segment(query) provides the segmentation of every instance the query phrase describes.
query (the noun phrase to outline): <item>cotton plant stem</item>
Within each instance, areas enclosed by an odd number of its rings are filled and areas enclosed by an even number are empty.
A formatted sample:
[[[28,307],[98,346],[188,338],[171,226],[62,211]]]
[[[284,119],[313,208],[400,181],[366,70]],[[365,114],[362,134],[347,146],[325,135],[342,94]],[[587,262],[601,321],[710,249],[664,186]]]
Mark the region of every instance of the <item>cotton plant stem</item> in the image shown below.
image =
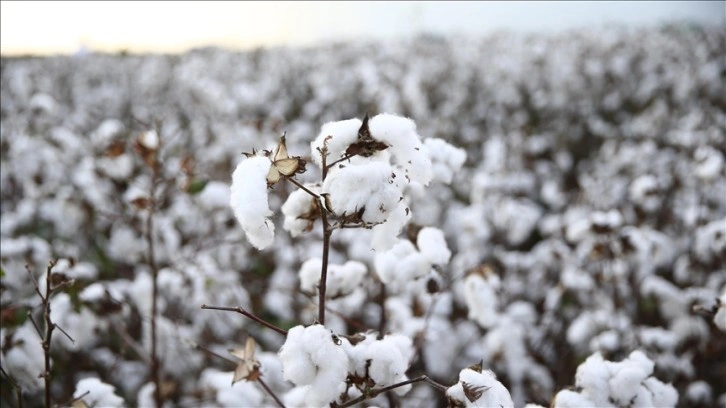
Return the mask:
[[[319,313],[318,320],[323,326],[325,323],[325,310],[327,274],[329,257],[330,239],[332,231],[328,222],[326,209],[321,209],[323,229],[323,249],[322,260],[321,275],[319,289]]]
[[[42,299],[44,308],[45,335],[42,342],[42,346],[44,351],[44,361],[45,367],[43,375],[45,388],[44,393],[45,407],[48,408],[52,407],[51,400],[51,362],[50,349],[53,331],[56,328],[51,319],[50,295],[51,291],[51,272],[56,263],[50,261],[46,271],[45,287],[46,287],[45,295]]]
[[[247,311],[241,307],[232,307],[212,306],[204,304],[200,307],[203,309],[227,311],[238,313],[256,322],[281,334],[287,336],[287,331],[266,321],[259,317]]]
[[[152,275],[151,336],[151,379],[155,387],[153,396],[156,408],[162,408],[163,402],[161,391],[161,386],[160,367],[157,346],[157,324],[158,302],[158,265],[156,264],[153,231],[153,221],[156,204],[156,192],[160,167],[156,159],[153,164],[152,177],[150,192],[148,213],[146,223],[147,258]]]
[[[320,199],[320,196],[307,188],[302,184],[293,178],[290,177],[286,178],[286,179],[296,186],[304,191],[308,194],[317,199]]]
[[[259,377],[256,381],[261,385],[268,394],[269,395],[273,398],[280,408],[286,408],[282,401],[278,398],[276,394],[273,392],[262,378],[263,377]]]
[[[331,226],[328,220],[326,208],[321,208],[321,217],[323,233],[323,246],[321,274],[319,289],[319,307],[318,320],[321,325],[325,325],[325,310],[327,279],[327,273],[329,257],[330,239],[332,232]],[[326,142],[324,142],[323,147],[320,152],[321,153],[322,171],[322,183],[324,184],[328,172],[327,159],[328,151]]]
[[[403,381],[383,388],[372,390],[365,394],[358,397],[339,406],[341,408],[349,407],[364,401],[374,398],[382,393],[390,391],[403,386],[420,382],[425,382],[442,391],[446,391],[446,387],[432,380],[425,375],[423,375],[414,379]]]

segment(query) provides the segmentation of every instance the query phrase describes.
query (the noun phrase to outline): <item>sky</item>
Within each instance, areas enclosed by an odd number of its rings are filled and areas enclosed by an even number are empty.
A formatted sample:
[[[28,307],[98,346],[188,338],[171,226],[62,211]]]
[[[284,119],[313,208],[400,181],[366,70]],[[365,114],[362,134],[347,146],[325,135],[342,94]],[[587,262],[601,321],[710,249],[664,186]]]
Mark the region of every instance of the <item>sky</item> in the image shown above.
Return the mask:
[[[430,33],[482,35],[500,30],[535,32],[547,32],[608,24],[642,25],[682,20],[726,27],[726,1],[669,1],[651,2],[633,1],[611,2],[604,1],[488,2],[269,2],[177,2],[155,1],[136,2],[0,1],[0,43],[2,55],[35,54],[45,55],[74,53],[81,49],[112,52],[123,50],[133,52],[183,52],[195,47],[216,46],[238,49],[283,45],[304,46],[331,41],[377,38],[386,39],[426,32]]]

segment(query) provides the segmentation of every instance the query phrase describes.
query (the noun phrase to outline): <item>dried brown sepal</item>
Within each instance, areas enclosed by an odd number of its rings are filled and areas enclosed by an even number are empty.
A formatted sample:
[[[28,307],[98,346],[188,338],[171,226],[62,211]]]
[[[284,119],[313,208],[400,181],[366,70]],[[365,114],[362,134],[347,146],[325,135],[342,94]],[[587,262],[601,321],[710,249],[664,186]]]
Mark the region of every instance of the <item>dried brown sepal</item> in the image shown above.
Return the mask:
[[[348,146],[345,152],[345,156],[351,157],[356,156],[370,157],[372,155],[389,147],[386,143],[377,140],[373,138],[370,132],[368,122],[369,118],[367,113],[360,128],[359,128],[356,142]]]
[[[491,388],[487,386],[474,386],[465,382],[462,382],[463,391],[467,399],[472,403],[478,400],[482,396],[484,392]]]
[[[468,367],[467,368],[477,372],[480,373],[482,373],[483,365],[483,360],[479,360],[481,361]]]
[[[258,379],[261,374],[259,370],[261,364],[254,358],[256,343],[252,337],[248,337],[246,341],[244,349],[231,349],[229,353],[238,358],[240,361],[235,369],[232,384],[244,379],[247,381],[254,381]]]
[[[115,158],[120,156],[125,153],[126,145],[122,140],[117,140],[112,142],[108,148],[104,151],[104,156],[111,158]]]
[[[151,204],[151,200],[150,200],[146,197],[138,197],[132,200],[131,199],[131,204],[138,210],[146,209],[150,208]]]

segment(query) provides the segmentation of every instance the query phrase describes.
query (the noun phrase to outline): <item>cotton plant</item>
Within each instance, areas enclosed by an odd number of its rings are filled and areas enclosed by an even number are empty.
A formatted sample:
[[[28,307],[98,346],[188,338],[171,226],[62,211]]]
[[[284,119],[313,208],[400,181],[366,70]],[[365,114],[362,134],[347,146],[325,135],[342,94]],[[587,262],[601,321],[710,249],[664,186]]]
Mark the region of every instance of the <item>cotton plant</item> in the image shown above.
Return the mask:
[[[412,120],[391,114],[380,114],[372,118],[352,119],[324,124],[316,139],[311,142],[310,160],[321,172],[321,181],[316,183],[298,181],[296,177],[306,172],[308,159],[289,154],[284,134],[274,150],[247,153],[233,173],[230,200],[231,206],[251,245],[262,251],[274,243],[275,230],[268,195],[269,189],[282,182],[291,182],[296,188],[281,207],[284,218],[283,228],[295,238],[313,230],[317,219],[321,220],[323,237],[323,258],[308,259],[299,270],[300,291],[316,296],[319,306],[317,322],[310,326],[297,326],[286,332],[286,339],[279,353],[284,377],[297,386],[283,398],[292,405],[323,405],[339,399],[363,398],[370,395],[372,388],[399,387],[396,392],[404,394],[410,387],[406,375],[413,352],[411,340],[406,336],[390,335],[374,340],[376,334],[358,335],[342,340],[324,325],[326,303],[344,313],[351,313],[362,306],[366,298],[363,282],[367,277],[367,265],[356,260],[337,265],[329,262],[330,238],[334,230],[356,228],[371,230],[370,248],[380,253],[381,259],[376,261],[377,277],[396,292],[411,282],[430,275],[434,268],[446,265],[451,256],[442,231],[431,227],[420,229],[415,243],[397,238],[412,216],[406,194],[412,186],[425,187],[436,177],[450,183],[453,171],[463,164],[465,153],[438,139],[423,145]],[[394,265],[401,250],[411,258],[407,274],[396,274]],[[354,384],[358,394],[342,394]],[[357,336],[370,339],[361,343]],[[431,161],[435,156],[437,163],[435,168]]]

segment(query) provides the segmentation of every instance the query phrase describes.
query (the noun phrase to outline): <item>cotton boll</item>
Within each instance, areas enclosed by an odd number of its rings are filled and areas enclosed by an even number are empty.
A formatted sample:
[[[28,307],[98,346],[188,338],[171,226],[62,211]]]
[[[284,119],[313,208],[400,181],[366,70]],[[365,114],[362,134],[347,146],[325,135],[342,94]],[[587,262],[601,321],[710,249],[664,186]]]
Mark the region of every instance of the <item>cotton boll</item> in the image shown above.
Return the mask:
[[[642,383],[652,394],[653,406],[660,407],[676,407],[678,400],[678,393],[674,387],[669,384],[665,384],[654,377],[649,377]]]
[[[385,339],[376,341],[367,348],[366,353],[366,359],[370,359],[369,375],[375,381],[376,385],[382,387],[394,384],[393,383],[405,380],[405,373],[408,367],[408,362],[393,342]]]
[[[253,157],[246,159],[239,163],[232,175],[232,181],[230,199],[230,204],[237,219],[243,228],[251,244],[258,249],[264,249],[273,243],[274,235],[274,224],[267,218],[273,214],[268,205],[267,174],[272,163],[267,157]]]
[[[605,361],[600,353],[596,353],[587,358],[585,362],[578,366],[575,377],[577,386],[582,388],[582,395],[586,398],[594,402],[594,406],[609,406],[608,398],[609,394],[609,386],[608,382],[610,375],[609,369]]]
[[[6,371],[12,374],[14,378],[24,390],[29,390],[34,391],[43,388],[43,379],[39,376],[44,370],[43,350],[41,344],[41,340],[37,332],[30,322],[28,321],[16,329],[12,336],[12,345],[3,355],[3,366]],[[7,345],[4,345],[3,350],[7,350]]]
[[[505,408],[514,406],[510,393],[496,378],[493,372],[489,370],[485,370],[480,373],[468,368],[461,371],[459,375],[459,382],[453,386],[448,388],[446,392],[447,397],[463,404],[467,407],[501,407]],[[466,393],[466,389],[471,390]]]
[[[723,168],[724,160],[723,154],[717,150],[709,146],[701,146],[694,151],[694,158],[697,163],[696,171],[695,172],[698,177],[704,180],[712,180],[719,176]]]
[[[115,389],[112,385],[106,384],[97,378],[86,378],[79,381],[76,385],[76,389],[73,395],[74,398],[79,398],[89,406],[118,407],[126,406],[125,405],[123,398],[115,394]]]
[[[384,142],[389,145],[395,163],[404,169],[405,176],[411,181],[418,182],[427,186],[433,177],[431,161],[423,150],[420,138],[416,131],[416,124],[410,119],[385,113],[377,115],[370,120],[370,132],[373,138]]]
[[[411,242],[407,240],[400,240],[391,250],[376,255],[374,263],[376,273],[383,283],[390,285],[390,290],[395,292],[402,289],[409,283],[414,280],[422,277],[429,273],[431,269],[431,265],[422,254],[419,253]]]
[[[230,188],[226,183],[218,181],[210,181],[205,185],[203,190],[198,195],[198,201],[201,206],[202,207],[207,210],[225,209],[230,202]]]
[[[490,275],[486,277],[476,273],[472,273],[465,278],[464,285],[464,296],[469,311],[468,318],[474,320],[483,328],[490,328],[497,322],[499,315],[497,308],[498,302],[498,297],[496,292],[500,285],[500,281],[498,275]]]
[[[337,216],[353,215],[362,210],[362,221],[369,223],[378,223],[386,221],[392,211],[396,209],[402,196],[401,190],[393,177],[394,171],[388,164],[381,162],[366,162],[359,164],[351,164],[341,168],[332,169],[325,180],[323,191],[329,194],[332,210]]]
[[[627,405],[638,393],[640,387],[640,383],[648,377],[648,375],[642,368],[631,365],[617,369],[608,381],[609,387],[609,394],[611,397],[618,405],[623,406]]]
[[[349,261],[342,265],[335,265],[329,269],[329,274],[327,278],[328,290],[327,294],[331,297],[344,296],[349,294],[360,286],[367,271],[366,265],[360,262],[354,261]]]
[[[317,287],[319,283],[322,264],[322,260],[318,258],[314,258],[306,261],[301,266],[299,274],[300,285],[300,289],[304,291],[313,293],[317,291]]]
[[[354,144],[357,140],[358,131],[362,124],[361,120],[356,118],[334,122],[329,122],[323,125],[319,134],[315,140],[311,144],[311,156],[314,163],[322,168],[322,158],[320,152],[324,145],[327,146],[328,154],[326,161],[329,164],[343,157],[349,145]]]
[[[348,369],[348,358],[342,347],[335,344],[330,331],[320,324],[307,327],[297,326],[288,331],[287,339],[278,354],[283,368],[283,377],[297,385],[309,385],[305,398],[306,403],[313,406],[321,406],[335,400],[345,388],[345,380]]]
[[[419,233],[417,237],[417,247],[422,254],[431,264],[443,266],[449,262],[451,256],[451,252],[448,248],[443,232],[437,228],[425,227]]]
[[[436,138],[429,138],[424,141],[424,149],[432,164],[432,168],[433,180],[446,184],[450,184],[453,179],[453,175],[460,170],[466,160],[466,153],[463,149],[457,148],[442,139]]]
[[[264,395],[258,386],[251,382],[241,381],[233,383],[233,372],[223,372],[213,368],[207,368],[201,373],[200,382],[201,387],[214,390],[216,394],[215,400],[221,407],[259,406],[264,403]]]
[[[577,392],[569,390],[562,390],[557,393],[552,403],[552,407],[563,408],[573,408],[592,407],[597,406],[596,404],[581,394]]]
[[[284,218],[283,228],[289,232],[293,238],[313,229],[313,220],[318,216],[319,210],[319,206],[314,202],[315,198],[302,189],[298,189],[290,194],[281,208]],[[317,194],[321,193],[319,184],[306,184],[305,187]]]

